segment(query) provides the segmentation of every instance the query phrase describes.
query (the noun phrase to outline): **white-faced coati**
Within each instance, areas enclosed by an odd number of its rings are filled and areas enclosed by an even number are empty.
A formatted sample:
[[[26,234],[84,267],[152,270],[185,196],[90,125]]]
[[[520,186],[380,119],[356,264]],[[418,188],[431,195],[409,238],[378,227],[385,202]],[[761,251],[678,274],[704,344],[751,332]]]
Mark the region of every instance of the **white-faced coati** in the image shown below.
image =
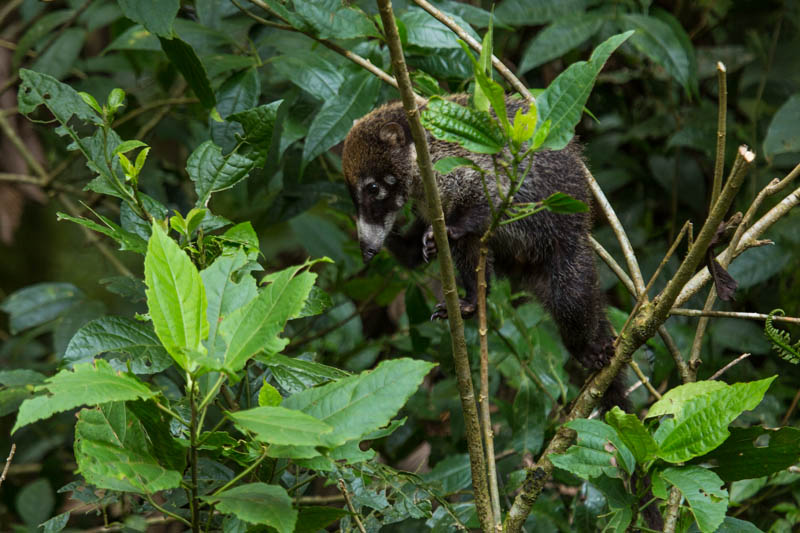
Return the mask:
[[[590,213],[560,214],[544,211],[496,229],[489,243],[489,273],[507,277],[518,287],[533,292],[554,318],[566,348],[584,366],[591,369],[601,368],[613,354],[613,336],[604,312],[603,299],[598,289],[593,253],[588,241],[591,219]],[[357,229],[364,262],[368,261],[385,245],[405,265],[412,267],[422,262],[426,252],[436,252],[430,225],[431,216],[425,202],[423,187],[416,161],[416,152],[401,102],[393,102],[380,107],[356,122],[345,140],[342,161],[345,178],[357,212]],[[475,271],[479,253],[479,240],[490,223],[490,211],[480,173],[468,167],[462,167],[447,175],[436,174],[452,251],[465,291],[461,306],[462,315],[470,316],[476,309],[477,288]],[[533,165],[515,197],[515,202],[536,202],[560,191],[589,204],[590,198],[579,146],[573,142],[561,151],[540,151],[535,153]],[[451,156],[468,157],[484,169],[493,170],[491,156],[472,153],[456,144],[438,140],[427,134],[432,161]],[[397,215],[408,200],[412,200],[417,219],[408,232],[402,235],[392,232]],[[492,202],[500,203],[496,181],[492,175],[486,182]],[[506,99],[509,116],[526,105],[518,100]],[[446,318],[446,309],[440,304],[431,318]],[[455,95],[452,100],[463,105],[467,104],[468,95]],[[505,188],[509,184],[501,179],[499,186]]]

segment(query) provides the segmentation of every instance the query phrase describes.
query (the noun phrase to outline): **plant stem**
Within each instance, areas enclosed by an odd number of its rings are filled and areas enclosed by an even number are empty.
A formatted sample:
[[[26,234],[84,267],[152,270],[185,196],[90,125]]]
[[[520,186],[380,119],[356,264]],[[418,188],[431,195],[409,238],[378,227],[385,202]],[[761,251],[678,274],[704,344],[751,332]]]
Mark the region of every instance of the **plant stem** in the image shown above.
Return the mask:
[[[365,528],[358,515],[353,505],[345,484],[344,479],[338,479],[338,486],[345,500],[347,506],[350,512],[352,517],[361,533],[367,533]]]
[[[710,206],[714,205],[721,191],[724,167],[726,132],[727,89],[726,76],[726,66],[721,62],[717,62],[718,84],[718,117],[717,140],[715,165]]]
[[[767,319],[770,315],[766,314],[749,312],[736,312],[726,311],[704,310],[680,308],[674,308],[669,311],[671,315],[694,317],[707,317],[734,318],[754,320],[762,321]],[[800,325],[800,318],[778,315],[773,315],[773,321],[780,321]]]
[[[193,533],[199,533],[200,529],[198,486],[198,456],[197,433],[197,406],[195,397],[197,386],[193,375],[187,375],[187,385],[189,389],[189,402],[191,407],[190,434],[190,463],[192,484],[191,487],[191,500],[190,504],[192,516],[191,527]]]
[[[396,76],[416,149],[417,159],[424,186],[426,201],[433,214],[431,220],[441,268],[442,282],[450,329],[457,382],[463,410],[476,507],[480,525],[485,532],[491,530],[494,522],[489,497],[480,427],[474,393],[454,271],[441,202],[433,173],[432,164],[425,133],[420,121],[414,93],[405,63],[401,44],[390,0],[378,0],[379,9],[392,59],[393,70]]]
[[[12,443],[9,454],[7,457],[4,467],[0,476],[0,487],[5,479],[12,461],[15,454],[16,448],[16,444]]]
[[[153,499],[151,495],[145,493],[145,496],[150,505],[164,515],[169,517],[175,520],[179,521],[187,526],[193,527],[193,525],[187,520],[179,515],[168,510],[156,503]]]
[[[223,492],[234,485],[243,478],[249,473],[257,467],[268,455],[268,448],[265,446],[261,455],[257,460],[224,485],[218,489],[213,492],[212,497]]]

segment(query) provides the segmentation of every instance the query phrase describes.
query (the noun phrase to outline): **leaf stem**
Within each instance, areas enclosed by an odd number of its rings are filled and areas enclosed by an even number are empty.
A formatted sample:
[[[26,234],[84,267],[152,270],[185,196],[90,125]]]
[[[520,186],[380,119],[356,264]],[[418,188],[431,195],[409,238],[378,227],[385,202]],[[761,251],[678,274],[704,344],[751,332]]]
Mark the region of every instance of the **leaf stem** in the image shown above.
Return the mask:
[[[177,514],[170,511],[156,503],[150,494],[145,494],[146,499],[150,504],[152,506],[161,513],[182,523],[187,526],[194,527],[189,521]]]
[[[212,497],[217,495],[223,492],[234,485],[257,467],[268,456],[268,447],[264,447],[261,456],[254,462],[244,470],[237,475],[224,485],[212,493]]]

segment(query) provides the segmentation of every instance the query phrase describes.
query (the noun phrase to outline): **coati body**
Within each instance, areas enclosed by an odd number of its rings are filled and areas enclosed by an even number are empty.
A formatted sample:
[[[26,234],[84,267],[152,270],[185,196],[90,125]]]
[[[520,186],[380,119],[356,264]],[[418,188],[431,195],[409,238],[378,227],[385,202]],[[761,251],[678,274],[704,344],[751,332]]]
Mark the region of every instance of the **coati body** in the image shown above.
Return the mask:
[[[585,367],[595,369],[602,367],[613,353],[613,336],[604,312],[603,299],[598,289],[592,249],[588,242],[591,220],[589,213],[559,214],[543,211],[531,216],[497,228],[489,242],[489,272],[510,279],[515,286],[533,293],[553,316],[568,351]],[[425,251],[435,251],[430,229],[431,215],[426,204],[414,146],[402,103],[394,102],[380,107],[356,122],[345,140],[342,163],[345,177],[357,211],[357,228],[364,262],[369,261],[385,244],[402,263],[412,267],[423,261]],[[477,288],[475,271],[479,255],[479,240],[490,223],[490,211],[480,174],[473,169],[462,167],[447,175],[436,174],[452,251],[466,294],[461,303],[462,315],[472,314],[476,308]],[[556,192],[563,192],[588,204],[590,199],[580,148],[575,142],[560,151],[540,151],[533,155],[533,165],[515,197],[515,202],[537,202]],[[427,134],[433,162],[451,156],[467,157],[486,170],[493,169],[491,156],[472,153],[455,144],[438,140]],[[418,218],[405,235],[391,232],[398,213],[408,200],[412,201]],[[486,180],[492,202],[499,203],[498,184],[492,175]],[[511,117],[525,103],[507,98],[508,113]],[[467,104],[468,95],[457,95],[451,99],[463,105]],[[446,318],[444,307],[440,305],[432,318]],[[501,181],[499,187],[506,188],[509,183]],[[524,161],[520,172],[530,163]]]

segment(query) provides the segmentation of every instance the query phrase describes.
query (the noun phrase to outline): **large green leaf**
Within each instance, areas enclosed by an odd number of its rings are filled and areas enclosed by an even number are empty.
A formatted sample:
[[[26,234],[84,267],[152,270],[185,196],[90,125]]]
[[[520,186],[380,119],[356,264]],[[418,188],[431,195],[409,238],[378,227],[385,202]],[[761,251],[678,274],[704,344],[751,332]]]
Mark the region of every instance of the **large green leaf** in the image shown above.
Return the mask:
[[[676,487],[686,499],[701,531],[705,533],[714,533],[724,520],[728,505],[728,491],[722,487],[724,483],[717,475],[707,469],[694,466],[685,466],[680,468],[670,467],[659,473],[662,478]]]
[[[339,91],[333,98],[326,100],[312,121],[305,142],[303,150],[303,161],[308,162],[344,139],[356,119],[361,117],[371,110],[377,98],[381,82],[375,77],[365,72],[360,74],[349,76],[342,85]]]
[[[774,115],[767,131],[766,137],[763,144],[765,157],[769,158],[782,153],[800,152],[800,132],[797,127],[800,122],[800,93],[796,93],[789,98],[778,110]]]
[[[473,152],[489,154],[497,154],[505,145],[505,140],[502,130],[492,119],[488,113],[477,111],[460,105],[454,102],[435,97],[429,101],[427,108],[421,114],[422,124],[438,139],[456,143]]]
[[[300,267],[294,266],[272,275],[272,282],[260,290],[259,295],[247,305],[235,310],[222,321],[219,328],[219,335],[225,340],[226,350],[223,358],[225,367],[229,372],[234,373],[243,368],[247,360],[259,352],[275,353],[283,349],[289,340],[277,337],[283,329],[287,321],[297,315],[303,307],[316,278],[316,274],[307,271],[297,274]]]
[[[565,15],[582,12],[591,4],[593,0],[539,0],[535,1],[525,0],[505,0],[499,4],[494,14],[498,20],[508,25],[516,27],[530,25],[537,25],[547,23]]]
[[[398,20],[405,25],[408,44],[421,47],[438,49],[445,48],[459,48],[457,37],[450,29],[423,10],[415,7],[398,16]],[[463,27],[475,40],[480,42],[480,36],[459,16],[447,13],[462,29]]]
[[[721,381],[712,380],[714,381],[701,381],[689,383],[675,387],[666,392],[659,400],[652,405],[648,411],[646,418],[650,418],[669,414],[676,415],[680,413],[687,401],[693,398],[727,388],[727,384]]]
[[[221,147],[223,152],[227,153],[234,149],[243,131],[241,126],[229,119],[230,115],[252,108],[258,105],[261,88],[259,73],[256,68],[250,68],[237,72],[228,78],[217,91],[217,111],[222,118],[227,120],[221,122],[209,116],[209,125],[211,133],[211,138],[215,144]]]
[[[163,490],[174,488],[180,485],[181,473],[161,466],[155,458],[143,424],[122,402],[115,402],[93,409],[84,409],[79,414],[75,430],[75,455],[79,471],[87,482],[104,489],[150,494]]]
[[[278,406],[263,406],[229,414],[231,418],[241,427],[255,433],[258,440],[271,444],[318,446],[324,445],[325,441],[324,436],[332,431],[332,427],[325,423],[303,412]]]
[[[157,373],[169,367],[172,363],[172,359],[159,341],[151,325],[125,317],[107,316],[95,320],[81,327],[70,340],[64,355],[66,361],[73,363],[92,359],[106,352],[122,352],[130,357],[131,371],[138,374]]]
[[[518,72],[524,73],[553,59],[560,57],[581,44],[598,32],[608,16],[606,13],[591,12],[571,14],[558,19],[538,33],[529,43],[523,53]]]
[[[623,412],[620,408],[615,406],[612,410],[606,413],[606,422],[616,430],[620,439],[631,451],[636,459],[637,463],[642,464],[654,458],[658,449],[657,445],[650,433],[636,415]]]
[[[294,4],[297,13],[309,26],[313,27],[320,39],[349,39],[369,37],[378,37],[379,35],[375,26],[362,11],[352,8],[338,0],[318,0],[314,2],[298,2]]]
[[[565,147],[574,135],[574,127],[579,121],[583,110],[596,78],[610,55],[635,32],[629,31],[609,38],[595,49],[589,61],[580,61],[572,64],[553,81],[537,99],[538,111],[538,128],[548,120],[551,120],[551,129],[544,147],[556,150]]]
[[[470,462],[468,454],[460,454],[456,455],[451,455],[438,462],[432,470],[422,477],[426,482],[437,484],[441,487],[441,495],[447,495],[457,493],[470,487],[472,479]]]
[[[205,108],[210,109],[216,105],[216,97],[210,85],[205,67],[200,60],[192,46],[178,37],[168,38],[159,37],[162,49],[170,61],[182,75],[201,103]]]
[[[63,370],[48,379],[44,384],[37,387],[38,391],[45,390],[49,393],[24,401],[20,407],[18,416],[12,432],[35,421],[47,418],[56,413],[66,411],[82,405],[95,405],[109,402],[151,398],[158,394],[133,376],[116,372],[105,360],[98,360],[93,363],[78,364],[71,370]]]
[[[195,149],[187,161],[186,168],[190,178],[194,182],[198,198],[196,204],[199,208],[206,206],[212,193],[230,188],[247,176],[254,166],[254,161],[233,152],[223,157],[220,147],[215,145],[212,141],[206,141]]]
[[[690,70],[692,63],[675,31],[669,24],[651,16],[629,13],[622,15],[621,20],[623,29],[633,28],[637,31],[631,38],[631,43],[641,52],[660,65],[685,88],[688,93],[690,89],[690,79],[695,73]]]
[[[298,409],[325,422],[334,428],[333,432],[324,436],[327,447],[334,447],[358,438],[387,424],[417,388],[424,377],[434,365],[427,362],[408,359],[396,359],[382,362],[374,369],[324,385],[299,392],[284,400],[283,406],[292,409]]]
[[[342,71],[341,65],[331,63],[328,59],[318,54],[316,50],[295,50],[276,57],[272,66],[280,74],[315,98],[325,102],[339,94],[339,89],[345,81],[345,77]]]
[[[726,482],[757,478],[770,475],[785,469],[800,461],[800,429],[792,427],[783,427],[776,430],[759,427],[731,428],[729,438],[716,449],[702,457],[703,462],[713,461],[717,466],[712,470]],[[769,437],[769,443],[763,443],[764,435]]]
[[[311,387],[349,376],[350,374],[334,367],[299,358],[292,358],[276,353],[266,357],[258,358],[269,368],[279,385],[290,394],[296,393]]]
[[[22,83],[18,91],[18,104],[20,112],[27,115],[34,111],[40,105],[45,105],[48,109],[63,126],[74,116],[84,121],[100,125],[102,122],[100,118],[72,87],[62,83],[51,76],[25,69],[20,69],[19,73]]]
[[[278,122],[278,111],[284,100],[276,101],[230,115],[227,120],[238,122],[242,125],[244,132],[243,140],[247,143],[246,148],[243,154],[254,161],[254,165],[259,168],[264,166],[271,147],[278,139],[274,138],[275,129]]]
[[[0,304],[0,310],[9,314],[9,329],[12,334],[49,322],[57,318],[74,306],[86,301],[86,296],[81,290],[69,283],[41,283],[28,286],[13,293]]]
[[[163,346],[177,363],[185,370],[193,371],[197,365],[192,359],[198,354],[206,351],[201,342],[208,337],[209,327],[206,317],[207,304],[204,286],[197,270],[189,258],[172,239],[168,237],[158,224],[154,221],[145,262],[145,280],[148,287],[146,292],[148,307],[155,331]]]
[[[173,23],[178,12],[180,5],[179,0],[117,0],[119,5],[126,17],[142,25],[149,31],[160,36],[168,38],[172,36],[173,32]]]
[[[284,488],[277,485],[268,485],[264,483],[251,483],[229,489],[221,493],[203,497],[206,502],[217,502],[215,508],[222,513],[231,513],[240,519],[250,523],[267,525],[273,527],[280,533],[293,533],[298,515],[296,510],[292,508],[292,501]]]
[[[577,444],[573,445],[563,454],[552,454],[548,457],[554,465],[587,480],[604,474],[610,477],[621,477],[617,466],[622,466],[628,473],[632,472],[635,464],[634,456],[621,440],[614,429],[610,426],[598,420],[586,419],[578,419],[565,424],[577,432]]]
[[[654,437],[659,446],[658,456],[666,461],[676,463],[686,461],[694,457],[701,456],[719,446],[729,435],[727,426],[744,411],[755,408],[761,401],[767,389],[776,376],[749,383],[739,383],[694,396],[684,402],[673,418],[663,419],[655,433]]]

